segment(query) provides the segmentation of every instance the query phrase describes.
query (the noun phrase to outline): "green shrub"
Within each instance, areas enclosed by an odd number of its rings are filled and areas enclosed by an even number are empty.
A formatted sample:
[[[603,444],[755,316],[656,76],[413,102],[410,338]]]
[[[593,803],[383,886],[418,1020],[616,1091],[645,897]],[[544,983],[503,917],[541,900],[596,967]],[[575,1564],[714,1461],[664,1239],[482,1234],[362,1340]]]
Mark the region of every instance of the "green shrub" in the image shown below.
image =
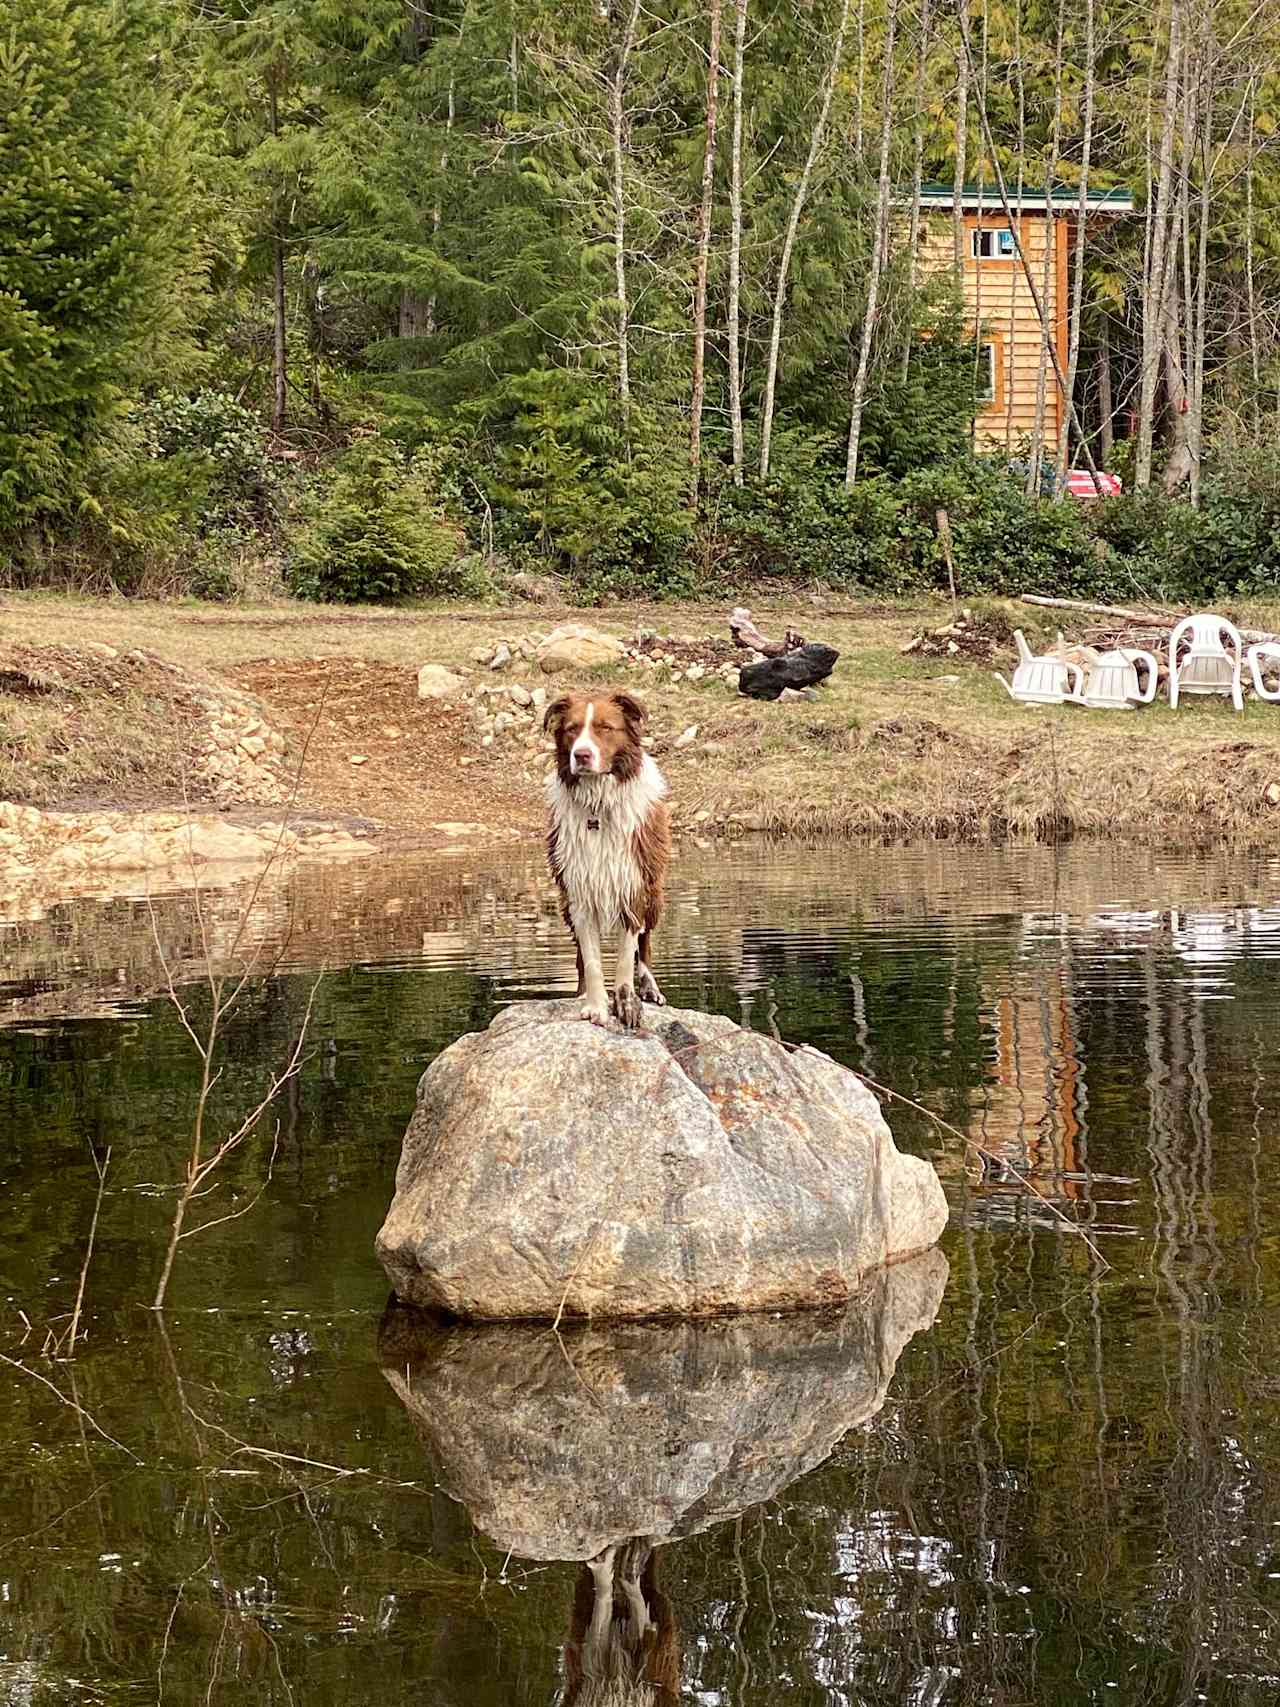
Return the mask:
[[[689,549],[696,527],[689,501],[689,471],[664,421],[635,408],[624,436],[613,400],[594,376],[539,369],[518,377],[505,388],[511,416],[489,485],[496,503],[499,542],[515,555],[532,552],[571,577],[580,596],[592,601],[635,596],[685,596],[695,589],[695,575]]]
[[[899,552],[897,533],[898,508],[890,483],[880,477],[858,483],[850,492],[829,476],[821,478],[791,469],[764,482],[754,481],[725,491],[720,522],[727,563],[739,578],[776,577],[811,579],[878,590],[903,587],[913,579],[909,558]]]
[[[463,560],[463,531],[443,514],[427,468],[415,461],[407,463],[377,438],[362,442],[344,455],[332,477],[310,501],[301,528],[288,547],[286,579],[299,597],[336,602],[391,601],[415,597],[482,592],[473,562]]]
[[[178,457],[205,467],[208,495],[225,512],[261,502],[268,477],[262,430],[257,417],[228,393],[204,388],[188,395],[168,390],[135,406],[132,414],[141,434],[147,456],[156,461]]]

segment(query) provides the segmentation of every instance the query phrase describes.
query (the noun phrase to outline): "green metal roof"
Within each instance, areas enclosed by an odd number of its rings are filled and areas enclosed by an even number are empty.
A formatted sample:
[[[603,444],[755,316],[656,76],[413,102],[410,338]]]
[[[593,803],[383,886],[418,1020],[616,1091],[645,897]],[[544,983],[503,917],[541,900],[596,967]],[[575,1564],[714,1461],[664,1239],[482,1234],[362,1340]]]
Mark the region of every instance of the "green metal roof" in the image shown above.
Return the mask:
[[[1086,191],[1086,206],[1091,209],[1121,213],[1132,212],[1134,207],[1132,191],[1121,187]],[[966,184],[961,191],[962,205],[968,204],[981,209],[1003,209],[1003,204],[998,189],[994,184]],[[1009,205],[1031,211],[1048,205],[1044,189],[1031,189],[1024,185],[1020,197],[1007,185]],[[955,193],[953,184],[929,183],[921,186],[920,199],[922,204],[954,205]],[[1054,185],[1048,202],[1052,207],[1066,209],[1078,207],[1080,199],[1079,187],[1066,184]]]

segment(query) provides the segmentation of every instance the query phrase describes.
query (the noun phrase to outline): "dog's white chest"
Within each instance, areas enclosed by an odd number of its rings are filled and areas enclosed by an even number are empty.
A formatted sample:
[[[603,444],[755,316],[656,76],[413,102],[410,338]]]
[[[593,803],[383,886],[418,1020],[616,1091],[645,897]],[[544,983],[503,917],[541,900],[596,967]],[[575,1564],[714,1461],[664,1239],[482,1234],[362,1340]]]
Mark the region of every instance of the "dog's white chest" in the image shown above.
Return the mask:
[[[626,914],[634,916],[644,881],[635,842],[655,804],[665,796],[665,783],[655,763],[647,755],[638,777],[621,784],[611,777],[582,777],[571,790],[553,773],[547,786],[555,835],[553,862],[573,914],[591,918],[602,933],[614,930]]]

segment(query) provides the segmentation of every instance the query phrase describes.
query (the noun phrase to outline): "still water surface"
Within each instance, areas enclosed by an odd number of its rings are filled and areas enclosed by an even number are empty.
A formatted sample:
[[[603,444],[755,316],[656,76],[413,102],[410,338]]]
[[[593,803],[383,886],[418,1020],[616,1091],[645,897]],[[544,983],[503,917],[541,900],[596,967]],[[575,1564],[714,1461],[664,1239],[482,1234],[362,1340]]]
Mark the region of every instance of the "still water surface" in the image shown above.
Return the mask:
[[[1112,851],[740,848],[682,858],[658,958],[668,996],[815,1044],[921,1105],[889,1107],[898,1143],[934,1159],[953,1207],[941,1262],[881,1281],[848,1313],[705,1327],[434,1335],[391,1311],[373,1250],[417,1076],[440,1049],[511,999],[565,992],[574,968],[537,864],[418,860],[299,872],[245,908],[247,890],[155,901],[121,898],[60,907],[0,928],[0,1354],[0,1441],[0,1701],[592,1707],[576,1675],[596,1600],[584,1552],[619,1538],[618,1580],[646,1565],[649,1683],[609,1707],[902,1704],[1275,1703],[1280,1692],[1280,864],[1166,860]],[[149,1312],[199,1082],[192,1046],[160,981],[157,937],[197,1032],[208,1015],[201,933],[216,963],[258,967],[228,1028],[210,1128],[229,1132],[288,1055],[313,1000],[306,1064],[260,1135],[229,1161],[192,1219],[222,1222],[181,1245],[163,1323]],[[99,1191],[95,1158],[106,1170],[72,1359],[67,1342]]]

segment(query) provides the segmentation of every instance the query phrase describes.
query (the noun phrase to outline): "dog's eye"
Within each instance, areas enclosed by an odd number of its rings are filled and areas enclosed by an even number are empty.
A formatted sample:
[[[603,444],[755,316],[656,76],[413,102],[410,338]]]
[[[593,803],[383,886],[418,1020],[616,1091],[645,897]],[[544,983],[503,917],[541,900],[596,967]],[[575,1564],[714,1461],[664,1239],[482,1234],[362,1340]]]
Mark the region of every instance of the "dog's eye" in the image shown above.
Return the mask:
[[[581,731],[581,723],[570,723],[565,725],[565,731],[570,739],[576,739]]]

